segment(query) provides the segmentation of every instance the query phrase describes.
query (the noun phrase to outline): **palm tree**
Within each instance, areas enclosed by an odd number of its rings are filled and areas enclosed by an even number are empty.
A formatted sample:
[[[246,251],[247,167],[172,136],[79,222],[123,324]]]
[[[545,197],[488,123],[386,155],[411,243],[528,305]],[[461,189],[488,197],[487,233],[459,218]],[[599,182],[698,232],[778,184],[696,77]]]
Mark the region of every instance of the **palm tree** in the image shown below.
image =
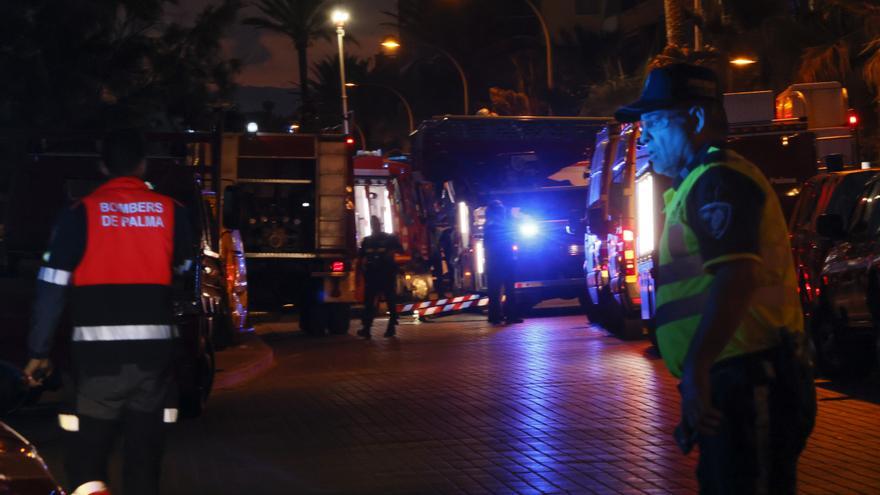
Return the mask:
[[[803,53],[798,74],[804,81],[813,81],[824,77],[828,77],[846,82],[854,80],[856,68],[860,68],[865,82],[880,103],[880,7],[875,2],[863,0],[832,0],[822,5],[818,11],[813,14],[817,38]]]
[[[686,15],[683,0],[664,0],[664,9],[666,28],[667,44],[667,48],[674,47],[681,49],[687,44],[686,21]]]
[[[298,60],[299,79],[302,103],[307,109],[312,105],[308,87],[309,81],[308,49],[314,40],[325,40],[329,41],[333,40],[334,31],[328,20],[327,5],[326,0],[257,0],[254,5],[261,13],[261,16],[249,17],[243,20],[244,24],[282,34],[290,38],[297,52]]]

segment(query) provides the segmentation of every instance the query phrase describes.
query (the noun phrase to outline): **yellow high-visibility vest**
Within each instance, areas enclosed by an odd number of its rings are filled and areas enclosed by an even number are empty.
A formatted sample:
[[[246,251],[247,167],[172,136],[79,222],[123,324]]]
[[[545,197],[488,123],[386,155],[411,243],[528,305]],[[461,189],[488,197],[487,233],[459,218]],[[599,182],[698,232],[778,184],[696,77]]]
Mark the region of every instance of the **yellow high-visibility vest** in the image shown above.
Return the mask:
[[[657,302],[656,319],[658,344],[665,363],[674,376],[680,377],[691,341],[695,334],[709,298],[709,291],[714,278],[707,270],[712,265],[738,259],[754,259],[761,263],[758,276],[758,288],[743,319],[732,338],[719,356],[718,361],[738,355],[769,349],[779,344],[779,329],[784,327],[793,332],[803,332],[803,316],[797,292],[797,283],[785,219],[775,192],[758,168],[735,152],[710,147],[706,162],[693,169],[677,189],[668,189],[664,195],[666,220],[660,242],[659,261],[657,280]],[[705,261],[701,256],[696,235],[690,227],[687,215],[687,198],[699,178],[712,167],[728,167],[750,178],[759,186],[765,197],[759,228],[759,253],[738,253]]]

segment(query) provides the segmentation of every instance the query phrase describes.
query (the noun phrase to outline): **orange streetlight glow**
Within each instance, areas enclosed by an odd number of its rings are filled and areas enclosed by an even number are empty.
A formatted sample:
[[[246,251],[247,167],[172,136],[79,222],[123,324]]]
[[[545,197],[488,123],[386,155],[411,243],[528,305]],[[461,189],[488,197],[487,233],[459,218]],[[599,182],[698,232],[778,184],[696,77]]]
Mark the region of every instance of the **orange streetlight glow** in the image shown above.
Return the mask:
[[[401,46],[400,43],[395,40],[391,38],[388,38],[381,43],[382,46],[389,50],[395,50]]]
[[[737,57],[737,58],[730,60],[730,63],[736,66],[744,66],[753,64],[757,62],[756,60],[745,57]]]

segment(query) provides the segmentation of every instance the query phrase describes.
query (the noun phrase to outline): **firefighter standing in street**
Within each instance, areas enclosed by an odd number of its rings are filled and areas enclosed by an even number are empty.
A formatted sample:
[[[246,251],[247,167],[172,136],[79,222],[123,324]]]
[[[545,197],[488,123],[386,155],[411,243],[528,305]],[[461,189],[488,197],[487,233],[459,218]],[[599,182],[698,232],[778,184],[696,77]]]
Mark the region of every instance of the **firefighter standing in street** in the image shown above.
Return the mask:
[[[357,334],[367,339],[371,339],[371,329],[376,309],[378,294],[384,294],[390,315],[385,337],[392,337],[396,335],[395,327],[397,323],[396,291],[398,268],[394,258],[394,253],[402,253],[403,249],[400,242],[396,236],[383,232],[379,218],[371,215],[370,219],[371,235],[365,237],[358,254],[359,264],[362,268],[365,281],[365,300],[364,311],[362,321],[363,327]]]
[[[709,69],[683,64],[675,64],[651,71],[638,101],[617,111],[616,118],[622,122],[641,121],[641,143],[645,145],[655,172],[673,178],[674,186],[664,194],[666,220],[660,242],[656,311],[657,341],[669,371],[681,379],[682,421],[674,436],[685,453],[697,442],[701,448],[697,475],[702,493],[795,493],[797,461],[815,422],[815,394],[811,368],[803,350],[804,327],[785,220],[774,191],[758,168],[724,146],[727,124],[715,74]]]
[[[76,390],[73,414],[59,414],[60,426],[70,433],[66,469],[75,495],[107,494],[107,464],[117,430],[124,436],[124,494],[158,494],[165,423],[176,421],[177,412],[168,401],[175,399],[171,366],[178,331],[173,323],[172,277],[189,269],[192,260],[190,226],[184,209],[170,198],[152,191],[143,180],[146,168],[143,136],[132,130],[110,132],[102,142],[102,170],[110,179],[86,197],[63,211],[56,225],[38,277],[32,324],[28,343],[30,359],[24,371],[33,387],[51,367],[48,357],[54,333],[69,293],[73,331],[71,348]]]
[[[515,255],[512,231],[505,207],[499,200],[494,200],[486,207],[486,223],[484,227],[484,242],[486,253],[486,273],[489,302],[488,309],[488,321],[493,324],[523,322],[516,314],[516,302],[514,290],[515,268]],[[505,298],[503,305],[501,299],[503,287]]]

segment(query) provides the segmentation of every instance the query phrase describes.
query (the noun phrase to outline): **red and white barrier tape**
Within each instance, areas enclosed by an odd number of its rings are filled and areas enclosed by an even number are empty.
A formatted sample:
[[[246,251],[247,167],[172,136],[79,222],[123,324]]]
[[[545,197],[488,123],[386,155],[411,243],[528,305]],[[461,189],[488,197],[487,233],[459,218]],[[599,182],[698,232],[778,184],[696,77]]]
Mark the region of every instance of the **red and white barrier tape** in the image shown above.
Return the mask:
[[[485,298],[472,298],[466,301],[451,303],[442,305],[438,305],[417,310],[416,312],[420,317],[424,316],[435,315],[443,313],[452,312],[466,309],[470,307],[482,307],[488,305],[488,298],[484,297]]]
[[[413,312],[417,312],[422,315],[421,310],[432,308],[442,307],[467,302],[471,302],[479,300],[481,296],[478,294],[470,294],[472,295],[461,296],[418,302],[419,303],[401,304],[397,305],[397,310],[398,314]]]

